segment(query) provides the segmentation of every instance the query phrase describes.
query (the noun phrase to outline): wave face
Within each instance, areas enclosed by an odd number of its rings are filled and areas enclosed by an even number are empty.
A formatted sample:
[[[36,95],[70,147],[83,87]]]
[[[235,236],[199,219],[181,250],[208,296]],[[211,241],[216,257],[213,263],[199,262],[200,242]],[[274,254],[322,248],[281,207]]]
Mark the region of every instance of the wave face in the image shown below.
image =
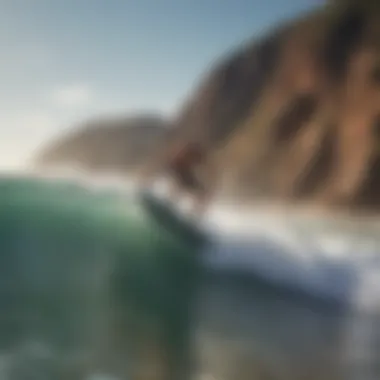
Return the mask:
[[[186,326],[187,310],[198,268],[194,251],[196,247],[161,230],[142,212],[137,202],[124,194],[106,191],[64,181],[46,181],[29,178],[8,178],[0,181],[0,301],[2,313],[0,320],[0,343],[5,353],[21,351],[22,355],[30,355],[40,346],[38,352],[43,356],[54,351],[68,362],[65,367],[77,371],[96,365],[99,371],[124,372],[126,350],[144,339],[152,339],[157,334],[162,335],[171,350],[181,344]],[[149,330],[152,337],[144,337]],[[130,347],[122,347],[127,340]],[[136,337],[131,337],[131,332],[136,332]],[[82,363],[76,363],[81,357]]]
[[[270,376],[275,379],[306,379],[312,369],[316,379],[345,379],[364,369],[376,378],[377,355],[373,332],[377,330],[379,254],[378,227],[374,222],[368,223],[258,210],[240,216],[225,207],[215,206],[203,226],[210,239],[209,245],[200,246],[198,242],[175,235],[155,222],[144,210],[131,190],[123,191],[114,181],[109,186],[100,180],[90,182],[15,176],[0,179],[0,303],[2,312],[0,318],[0,377],[5,380],[36,378],[88,379],[109,376],[133,378],[142,371],[151,371],[171,379],[185,379],[191,372],[218,379]],[[190,349],[195,347],[195,362],[188,363]]]

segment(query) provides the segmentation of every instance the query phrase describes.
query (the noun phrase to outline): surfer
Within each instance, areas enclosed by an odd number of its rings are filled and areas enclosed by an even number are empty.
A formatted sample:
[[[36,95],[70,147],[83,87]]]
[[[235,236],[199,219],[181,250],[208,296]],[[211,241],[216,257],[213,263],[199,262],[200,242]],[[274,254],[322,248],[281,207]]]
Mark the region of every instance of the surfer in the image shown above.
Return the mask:
[[[198,216],[202,215],[205,210],[209,197],[209,192],[207,188],[200,178],[198,169],[202,168],[206,161],[207,155],[204,149],[198,144],[194,142],[188,142],[176,145],[169,155],[166,169],[169,175],[174,181],[171,195],[174,197],[184,192],[189,194],[194,199],[194,211]]]
[[[203,182],[200,178],[200,168],[204,170],[207,156],[206,152],[199,143],[193,142],[182,142],[176,144],[169,152],[160,171],[163,174],[167,174],[172,183],[169,195],[170,202],[174,202],[185,192],[193,198],[193,211],[196,216],[202,216],[208,203],[210,194],[210,190]],[[149,180],[145,175],[144,185],[146,186],[147,182],[151,182],[152,178]]]

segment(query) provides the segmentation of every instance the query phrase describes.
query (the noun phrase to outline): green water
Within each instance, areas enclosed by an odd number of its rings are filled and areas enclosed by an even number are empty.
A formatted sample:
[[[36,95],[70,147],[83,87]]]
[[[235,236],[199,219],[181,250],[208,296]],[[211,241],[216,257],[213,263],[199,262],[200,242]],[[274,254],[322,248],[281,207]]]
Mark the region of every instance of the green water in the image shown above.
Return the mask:
[[[125,349],[137,351],[141,342],[155,338],[161,347],[180,358],[180,350],[188,336],[189,312],[190,302],[196,286],[199,269],[197,253],[199,245],[195,240],[179,238],[160,226],[142,210],[137,201],[125,195],[108,194],[92,191],[74,184],[56,183],[30,179],[4,179],[0,184],[0,303],[3,311],[0,320],[0,344],[4,350],[10,350],[28,337],[43,339],[62,352],[85,349],[98,344],[100,351],[118,349],[116,345],[129,345]]]
[[[185,380],[191,373],[211,375],[217,380],[232,380],[343,379],[341,358],[345,348],[342,338],[346,319],[341,310],[325,307],[311,300],[301,300],[258,282],[210,275],[202,269],[199,255],[203,248],[203,242],[173,232],[157,223],[132,196],[114,191],[97,191],[73,183],[21,178],[3,178],[0,182],[0,356],[8,357],[5,370],[0,361],[0,380],[52,379],[85,380],[92,373],[106,373],[133,380],[142,369],[166,374],[156,379]]]

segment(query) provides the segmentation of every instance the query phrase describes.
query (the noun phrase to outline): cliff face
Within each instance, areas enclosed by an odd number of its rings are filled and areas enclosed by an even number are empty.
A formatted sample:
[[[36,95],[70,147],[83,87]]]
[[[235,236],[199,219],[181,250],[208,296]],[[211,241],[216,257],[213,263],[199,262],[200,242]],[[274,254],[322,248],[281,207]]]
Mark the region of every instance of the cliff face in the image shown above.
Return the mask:
[[[262,40],[243,47],[218,65],[203,81],[196,92],[184,106],[176,122],[176,131],[169,145],[179,139],[190,139],[200,141],[210,151],[210,163],[217,168],[218,177],[225,193],[248,200],[263,196],[286,201],[304,200],[329,205],[380,206],[380,159],[378,154],[380,102],[380,2],[364,1],[334,1],[319,10],[291,23],[284,25]],[[167,152],[168,143],[162,149]]]
[[[222,193],[244,200],[253,201],[261,197],[289,202],[301,200],[322,205],[366,206],[374,210],[380,206],[380,140],[380,2],[372,0],[331,0],[321,8],[297,20],[286,23],[258,41],[253,41],[242,46],[229,56],[222,59],[204,77],[196,90],[184,104],[168,135],[163,120],[105,121],[99,122],[71,137],[52,146],[40,156],[40,161],[52,163],[66,161],[80,163],[86,167],[97,170],[104,168],[127,170],[142,169],[142,173],[155,174],[164,163],[172,145],[180,140],[194,140],[200,142],[210,154],[208,165],[216,176],[208,176],[210,184],[219,184]]]
[[[163,143],[169,133],[168,123],[158,116],[146,116],[145,115],[127,118],[110,118],[91,121],[77,128],[75,132],[50,144],[36,159],[36,165],[41,166],[48,166],[60,164],[74,165],[90,171],[112,170],[126,171],[130,172],[137,169],[147,158],[158,145]]]

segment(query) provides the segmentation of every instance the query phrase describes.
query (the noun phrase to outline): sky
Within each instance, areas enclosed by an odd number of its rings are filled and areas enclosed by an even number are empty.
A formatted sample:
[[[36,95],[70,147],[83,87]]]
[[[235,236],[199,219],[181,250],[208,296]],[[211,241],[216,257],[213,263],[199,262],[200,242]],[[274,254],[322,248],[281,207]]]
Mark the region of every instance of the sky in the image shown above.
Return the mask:
[[[1,50],[0,69],[0,167],[18,165],[51,139],[63,134],[87,119],[106,114],[124,114],[148,111],[171,115],[176,112],[211,65],[238,45],[250,38],[259,36],[279,21],[296,16],[321,4],[317,0],[42,0],[0,0],[0,46]]]

